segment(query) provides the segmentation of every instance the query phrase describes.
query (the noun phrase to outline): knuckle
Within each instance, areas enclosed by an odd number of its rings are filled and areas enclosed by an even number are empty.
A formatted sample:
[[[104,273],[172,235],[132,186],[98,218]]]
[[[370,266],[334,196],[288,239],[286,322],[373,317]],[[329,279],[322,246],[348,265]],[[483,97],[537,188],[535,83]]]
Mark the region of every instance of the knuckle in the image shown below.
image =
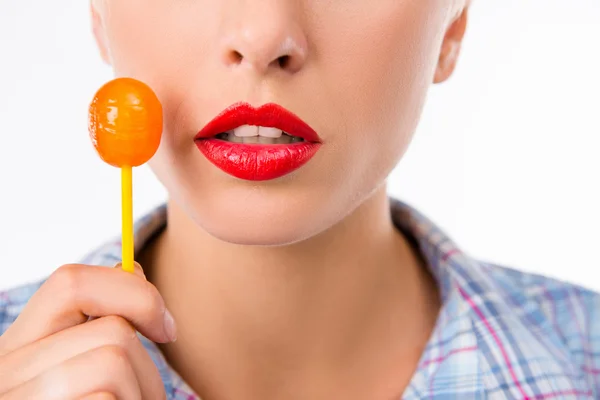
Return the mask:
[[[68,264],[60,267],[54,272],[52,273],[47,282],[53,289],[59,292],[64,293],[74,293],[77,289],[79,285],[80,281],[80,266],[73,264]]]
[[[119,316],[108,316],[102,318],[103,323],[107,325],[107,328],[110,333],[110,338],[114,343],[119,344],[126,345],[133,340],[137,338],[136,332],[133,326],[125,319]]]
[[[97,355],[99,359],[101,365],[106,368],[110,368],[112,372],[117,374],[122,373],[129,372],[130,368],[130,364],[128,356],[126,350],[119,346],[115,345],[108,345],[99,349]]]

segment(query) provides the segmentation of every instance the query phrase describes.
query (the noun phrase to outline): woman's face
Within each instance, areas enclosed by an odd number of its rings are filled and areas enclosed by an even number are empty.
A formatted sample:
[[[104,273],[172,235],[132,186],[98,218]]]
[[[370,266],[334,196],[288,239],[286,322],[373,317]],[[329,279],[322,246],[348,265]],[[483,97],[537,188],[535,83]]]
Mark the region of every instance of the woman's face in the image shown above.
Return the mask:
[[[446,79],[453,68],[462,33],[453,23],[464,5],[452,0],[99,0],[93,2],[94,29],[104,58],[113,66],[116,75],[134,77],[147,83],[155,90],[163,105],[165,124],[161,146],[149,165],[173,198],[200,227],[217,237],[235,243],[276,245],[300,241],[328,229],[350,213],[384,184],[386,178],[406,151],[418,122],[429,84]],[[239,179],[220,170],[199,150],[195,138],[200,130],[228,106],[243,101],[257,107],[267,103],[276,103],[297,115],[318,133],[322,143],[310,161],[291,173],[275,179],[258,181]]]

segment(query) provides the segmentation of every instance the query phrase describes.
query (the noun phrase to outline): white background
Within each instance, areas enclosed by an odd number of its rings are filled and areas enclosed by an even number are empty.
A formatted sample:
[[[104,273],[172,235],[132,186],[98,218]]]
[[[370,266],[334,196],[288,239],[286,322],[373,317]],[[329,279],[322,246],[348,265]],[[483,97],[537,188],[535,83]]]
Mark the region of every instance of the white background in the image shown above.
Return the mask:
[[[476,257],[567,280],[600,290],[600,227],[600,0],[479,0],[474,3],[464,53],[453,80],[432,90],[418,135],[404,160],[390,178],[390,193],[411,203],[443,227],[464,249]],[[65,263],[77,261],[86,251],[120,232],[119,171],[99,161],[87,137],[87,105],[97,88],[111,78],[110,70],[99,61],[90,32],[87,0],[0,0],[0,290],[41,277]],[[147,169],[141,168],[135,174],[135,205],[138,216],[164,200],[165,193]]]

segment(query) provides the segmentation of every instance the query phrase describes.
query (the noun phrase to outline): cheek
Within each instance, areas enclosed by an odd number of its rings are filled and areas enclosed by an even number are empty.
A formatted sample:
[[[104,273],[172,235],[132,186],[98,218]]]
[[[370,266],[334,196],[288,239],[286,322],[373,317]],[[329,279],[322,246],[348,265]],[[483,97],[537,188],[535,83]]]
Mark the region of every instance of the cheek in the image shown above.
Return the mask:
[[[428,89],[432,82],[442,40],[445,15],[444,8],[439,6],[439,0],[401,1],[380,0],[379,8],[375,10],[364,10],[362,16],[354,18],[340,18],[337,24],[330,24],[321,30],[316,46],[324,58],[321,81],[326,89],[326,109],[330,109],[333,115],[339,115],[343,127],[338,138],[332,138],[342,146],[352,146],[358,162],[364,165],[364,169],[373,171],[375,165],[389,173],[406,149],[419,120]]]
[[[207,17],[215,10],[203,10],[206,12],[198,12],[198,5],[189,2],[174,5],[169,1],[126,0],[128,1],[111,1],[104,20],[109,51],[113,68],[117,76],[132,76],[142,79],[154,88],[160,88],[161,83],[166,87],[165,81],[178,85],[185,75],[198,66],[206,51],[207,43],[214,43],[213,38],[207,38],[206,33],[214,30],[213,21]]]

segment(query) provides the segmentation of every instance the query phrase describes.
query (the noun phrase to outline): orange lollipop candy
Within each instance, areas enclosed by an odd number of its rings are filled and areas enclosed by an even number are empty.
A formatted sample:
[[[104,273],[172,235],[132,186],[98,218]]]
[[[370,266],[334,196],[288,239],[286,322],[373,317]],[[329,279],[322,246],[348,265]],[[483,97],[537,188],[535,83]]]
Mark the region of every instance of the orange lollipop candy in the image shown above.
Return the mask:
[[[91,139],[100,157],[107,163],[116,167],[130,166],[135,167],[143,164],[152,158],[159,146],[163,127],[162,107],[157,97],[150,87],[140,81],[130,78],[119,78],[105,84],[96,94],[89,108],[89,130]]]
[[[156,152],[160,143],[163,125],[162,107],[155,93],[144,83],[131,78],[118,78],[107,83],[97,92],[89,108],[89,120],[88,127],[91,140],[101,159],[113,166],[121,168],[122,200],[122,261],[123,269],[130,272],[134,271],[133,217],[132,194],[132,167],[140,166],[150,160]]]

